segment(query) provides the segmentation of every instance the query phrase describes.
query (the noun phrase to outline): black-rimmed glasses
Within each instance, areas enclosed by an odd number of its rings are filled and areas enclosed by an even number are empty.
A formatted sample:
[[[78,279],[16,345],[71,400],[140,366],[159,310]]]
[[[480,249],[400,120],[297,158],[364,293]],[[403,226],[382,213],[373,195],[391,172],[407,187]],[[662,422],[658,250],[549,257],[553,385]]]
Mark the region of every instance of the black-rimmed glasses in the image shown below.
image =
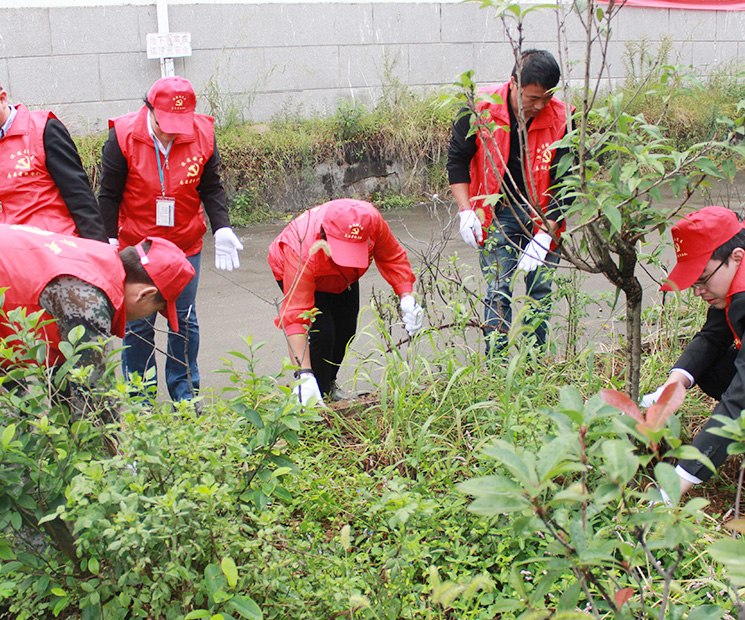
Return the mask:
[[[720,264],[707,276],[696,281],[692,286],[694,288],[705,288],[710,280],[716,273],[725,263],[720,261]]]

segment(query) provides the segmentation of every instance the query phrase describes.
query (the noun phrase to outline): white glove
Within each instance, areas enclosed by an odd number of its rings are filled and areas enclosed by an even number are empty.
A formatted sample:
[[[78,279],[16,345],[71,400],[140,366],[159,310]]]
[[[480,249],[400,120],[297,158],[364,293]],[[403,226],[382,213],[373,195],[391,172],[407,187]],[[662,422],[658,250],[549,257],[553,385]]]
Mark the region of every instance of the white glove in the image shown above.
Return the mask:
[[[656,403],[661,396],[664,390],[665,386],[663,385],[658,388],[654,391],[650,393],[643,395],[639,403],[641,407],[647,408],[651,406]]]
[[[406,295],[400,298],[400,307],[402,314],[402,318],[406,330],[410,336],[414,336],[421,328],[423,323],[423,308],[417,303],[412,295]]]
[[[238,251],[243,249],[243,245],[230,227],[223,227],[216,230],[214,234],[215,250],[215,267],[219,270],[226,270],[231,271],[240,267],[240,263],[238,255]]]
[[[109,238],[108,241],[110,245],[115,247],[119,247],[119,242],[118,238]]]
[[[533,239],[528,244],[523,251],[516,268],[517,271],[532,272],[538,267],[543,265],[551,243],[551,237],[548,233],[540,231],[534,235]]]
[[[479,249],[479,245],[483,240],[483,231],[481,222],[479,218],[473,210],[465,210],[459,212],[459,231],[464,242],[475,249]]]
[[[298,396],[301,405],[306,406],[313,398],[317,404],[323,404],[322,396],[316,379],[314,375],[310,370],[300,371],[300,375],[292,391],[292,393]]]

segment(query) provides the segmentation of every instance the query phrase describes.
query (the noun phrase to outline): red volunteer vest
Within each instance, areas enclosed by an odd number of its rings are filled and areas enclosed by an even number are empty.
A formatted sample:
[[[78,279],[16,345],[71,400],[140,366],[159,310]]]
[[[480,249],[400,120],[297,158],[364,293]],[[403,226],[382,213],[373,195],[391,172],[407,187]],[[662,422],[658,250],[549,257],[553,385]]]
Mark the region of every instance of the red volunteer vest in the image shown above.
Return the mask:
[[[471,178],[470,193],[472,197],[498,193],[509,156],[510,142],[510,131],[499,128],[511,126],[507,104],[510,82],[499,85],[493,85],[479,89],[479,95],[499,95],[504,103],[477,102],[477,112],[487,111],[486,123],[496,122],[497,130],[492,132],[482,120],[477,136],[477,151],[471,162],[470,173]],[[531,203],[540,206],[545,213],[551,197],[549,189],[551,185],[550,169],[556,152],[549,147],[566,134],[566,116],[564,103],[554,96],[533,120],[527,130],[528,148],[525,165],[526,171],[532,170],[532,184],[527,178],[525,184]],[[482,222],[485,239],[493,217],[492,207],[482,199],[473,201],[473,207]]]
[[[101,289],[112,303],[116,313],[110,332],[123,338],[126,322],[126,314],[124,304],[124,287],[125,271],[114,247],[100,242],[81,238],[60,235],[28,226],[0,224],[0,287],[7,287],[3,308],[5,313],[15,308],[24,307],[31,313],[41,310],[38,301],[42,291],[53,278],[62,275],[75,276]],[[55,323],[43,327],[40,337],[50,343],[46,364],[53,365],[64,360],[59,350],[60,335]],[[0,323],[0,337],[5,338],[14,332],[2,319]],[[51,316],[45,312],[42,319],[51,320]]]
[[[10,130],[0,143],[0,223],[32,225],[42,229],[62,234],[76,235],[75,223],[57,187],[46,168],[46,157],[43,140],[44,130],[49,119],[56,118],[50,111],[31,111],[19,104]]]
[[[198,189],[204,166],[214,152],[214,129],[212,117],[195,114],[195,133],[179,135],[171,146],[167,165],[161,152],[160,159],[166,196],[175,199],[174,227],[168,227],[156,225],[156,201],[162,194],[154,142],[148,132],[147,121],[148,108],[144,105],[141,110],[109,121],[109,127],[115,127],[118,144],[128,164],[128,174],[119,214],[119,239],[122,248],[135,244],[148,236],[157,236],[170,240],[189,256],[199,253],[202,248],[202,238],[207,229]]]
[[[726,298],[726,315],[728,324],[733,334],[735,347],[739,350],[742,345],[742,334],[738,334],[733,327],[732,323],[729,316],[730,304],[732,296],[738,293],[745,292],[745,263],[741,263],[732,282]]]

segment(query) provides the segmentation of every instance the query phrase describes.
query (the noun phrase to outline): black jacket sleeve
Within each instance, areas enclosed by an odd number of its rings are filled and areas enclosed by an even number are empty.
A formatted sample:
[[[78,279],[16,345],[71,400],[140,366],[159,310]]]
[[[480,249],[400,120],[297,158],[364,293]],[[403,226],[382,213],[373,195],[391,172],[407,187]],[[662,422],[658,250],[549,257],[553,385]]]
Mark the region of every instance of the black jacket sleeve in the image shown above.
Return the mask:
[[[128,164],[119,146],[114,127],[109,130],[108,137],[102,148],[102,168],[101,181],[98,199],[106,231],[109,238],[118,238],[118,228],[119,210],[128,175]]]
[[[556,195],[560,190],[557,186],[562,183],[562,178],[571,172],[571,168],[566,171],[563,175],[559,175],[558,171],[560,162],[566,156],[574,153],[570,147],[558,147],[555,152],[550,171],[550,175],[554,189],[552,199],[548,206],[546,215],[548,219],[559,222],[564,219],[564,213],[568,205],[573,199]],[[573,121],[572,125],[574,129]]]
[[[470,128],[471,114],[467,108],[462,108],[453,124],[451,138],[448,148],[446,168],[448,174],[449,184],[462,183],[470,183],[470,164],[477,151],[476,133],[467,138]]]
[[[221,178],[221,159],[215,138],[213,154],[206,163],[197,190],[203,203],[205,212],[209,219],[213,233],[220,228],[230,226],[227,197]]]
[[[107,238],[100,211],[76,147],[65,126],[58,119],[50,118],[45,127],[43,137],[47,169],[70,213],[74,221],[78,234],[82,237],[106,242]]]
[[[727,322],[726,311],[723,309],[709,308],[705,324],[690,342],[674,365],[675,368],[681,368],[687,371],[696,379],[702,375],[709,367],[713,360],[718,360],[733,343],[734,335]],[[744,300],[734,300],[738,305],[742,305]],[[732,305],[729,312],[732,313]]]

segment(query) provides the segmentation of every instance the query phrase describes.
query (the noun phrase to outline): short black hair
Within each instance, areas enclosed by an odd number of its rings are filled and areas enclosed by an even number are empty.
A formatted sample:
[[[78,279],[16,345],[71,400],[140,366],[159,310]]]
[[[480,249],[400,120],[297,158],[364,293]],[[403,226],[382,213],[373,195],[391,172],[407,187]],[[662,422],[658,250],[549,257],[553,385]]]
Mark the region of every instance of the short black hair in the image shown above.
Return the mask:
[[[519,61],[515,65],[512,72],[512,77],[523,87],[534,84],[539,85],[545,89],[550,90],[556,87],[559,82],[561,75],[560,69],[557,62],[554,57],[550,52],[544,50],[530,49],[522,53]],[[520,80],[518,81],[518,68],[520,71]]]
[[[729,240],[714,250],[710,260],[718,260],[727,265],[729,258],[734,250],[738,248],[742,248],[745,249],[745,230],[742,230]]]
[[[139,254],[134,246],[129,246],[118,253],[125,270],[125,283],[136,283],[156,286],[142,264]],[[147,240],[142,243],[143,250],[147,254],[151,246],[151,241]],[[161,303],[166,302],[159,290],[156,300]]]
[[[143,98],[143,101],[147,108],[152,111],[154,108],[152,104],[149,101],[147,97],[147,95],[146,94]]]

